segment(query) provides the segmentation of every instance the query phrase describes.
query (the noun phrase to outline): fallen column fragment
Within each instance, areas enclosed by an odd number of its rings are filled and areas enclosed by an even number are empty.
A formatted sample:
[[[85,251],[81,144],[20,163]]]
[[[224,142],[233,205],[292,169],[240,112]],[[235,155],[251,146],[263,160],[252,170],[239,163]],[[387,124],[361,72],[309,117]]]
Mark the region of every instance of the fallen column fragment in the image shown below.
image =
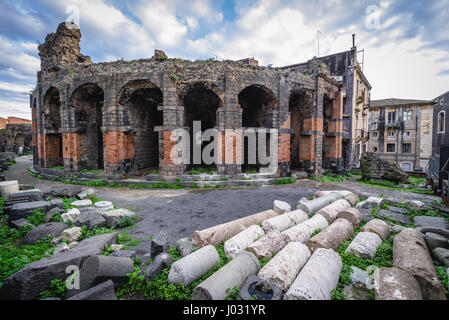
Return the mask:
[[[340,257],[333,249],[321,249],[316,250],[297,277],[284,297],[284,300],[331,300],[332,291],[336,289],[338,284],[340,275],[343,265]]]
[[[217,265],[220,261],[219,255],[215,247],[208,245],[177,261],[172,265],[168,277],[168,283],[172,283],[178,285],[183,284],[187,286],[199,279]]]
[[[359,196],[356,194],[350,191],[344,190],[335,190],[333,191],[319,191],[314,194],[315,198],[319,198],[320,197],[325,196],[331,193],[336,193],[340,195],[341,195],[342,198],[349,202],[352,206],[356,205],[357,201],[359,200]]]
[[[325,229],[329,225],[326,219],[320,215],[316,215],[311,218],[281,233],[284,240],[288,243],[289,242],[298,242],[305,243],[311,236],[315,231]]]
[[[346,241],[350,239],[354,232],[352,223],[345,219],[337,219],[336,221],[321,232],[316,235],[312,238],[308,240],[306,244],[309,249],[314,253],[318,248],[331,249],[336,250],[342,242]]]
[[[260,265],[258,260],[251,252],[243,251],[234,259],[204,281],[193,290],[192,300],[223,300],[230,295],[231,291],[234,287],[241,287],[249,276],[256,274],[260,269]]]
[[[384,241],[388,239],[391,233],[389,225],[385,222],[379,219],[374,219],[370,221],[361,229],[361,232],[371,232],[375,233]]]
[[[195,246],[199,248],[210,244],[215,246],[219,246],[223,241],[227,240],[236,235],[242,231],[246,228],[252,225],[257,225],[266,220],[278,216],[273,210],[269,210],[253,215],[249,216],[213,227],[200,231],[195,231],[192,236],[192,240]]]
[[[444,286],[440,283],[424,239],[421,233],[413,229],[405,229],[394,238],[393,255],[393,266],[407,272],[415,277],[420,285],[423,297],[426,300],[446,300],[445,291]]]
[[[273,209],[277,214],[281,215],[287,212],[291,211],[291,206],[287,203],[282,201],[276,200],[274,202],[274,209]]]
[[[342,198],[342,196],[337,193],[330,193],[330,194],[315,199],[310,201],[304,202],[299,203],[296,208],[297,209],[301,210],[308,214],[310,216],[311,216],[321,209],[325,207]]]
[[[284,291],[288,289],[295,279],[302,268],[310,257],[312,252],[303,244],[298,242],[291,242],[260,270],[258,277],[276,285]]]
[[[349,208],[339,212],[337,216],[337,220],[339,218],[343,218],[348,220],[349,221],[353,224],[354,228],[357,228],[360,224],[363,218],[359,210],[355,208]]]
[[[316,214],[319,214],[326,218],[329,223],[332,223],[337,217],[340,212],[350,208],[352,206],[346,200],[342,199],[341,199],[323,208],[316,212]]]
[[[253,225],[246,229],[241,232],[225,242],[224,247],[225,254],[229,258],[235,258],[240,252],[244,250],[253,243],[257,240],[265,235],[265,234],[262,228],[256,225]]]
[[[262,223],[262,228],[267,232],[271,230],[278,230],[281,232],[286,230],[292,227],[309,219],[309,217],[306,213],[301,210],[297,210],[295,211],[289,212],[270,219],[266,220]]]
[[[373,259],[376,255],[377,249],[383,241],[377,234],[369,232],[360,232],[354,239],[351,243],[346,250],[346,252],[352,252],[356,256],[363,259]]]
[[[375,270],[374,276],[375,286],[374,284],[375,292],[375,300],[422,300],[422,293],[418,282],[412,275],[407,272],[397,268],[380,268]]]
[[[282,237],[281,233],[277,229],[269,232],[264,236],[245,249],[252,253],[259,259],[264,257],[267,258],[271,257],[273,254],[273,252],[278,252],[284,248],[286,244],[285,240]]]

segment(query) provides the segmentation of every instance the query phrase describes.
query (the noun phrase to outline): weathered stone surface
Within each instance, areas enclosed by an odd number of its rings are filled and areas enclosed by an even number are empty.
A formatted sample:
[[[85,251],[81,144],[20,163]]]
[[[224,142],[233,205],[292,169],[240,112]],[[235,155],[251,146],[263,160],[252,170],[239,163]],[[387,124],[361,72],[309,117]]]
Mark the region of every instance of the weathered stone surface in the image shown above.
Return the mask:
[[[288,289],[310,257],[312,252],[303,244],[298,242],[292,242],[288,244],[260,270],[258,277],[276,285],[284,291]]]
[[[245,282],[240,290],[239,294],[239,298],[243,300],[254,300],[255,297],[257,301],[258,300],[281,300],[282,296],[282,290],[275,285],[252,274]]]
[[[98,285],[80,293],[66,300],[86,300],[90,301],[101,300],[109,300],[107,301],[117,300],[115,293],[114,284],[112,280],[107,281],[102,283]]]
[[[345,295],[346,300],[351,301],[363,301],[374,300],[369,290],[362,286],[358,286],[353,284],[349,284],[351,285],[348,285],[343,288],[343,292]]]
[[[167,232],[165,231],[161,231],[155,236],[151,242],[151,257],[154,258],[160,254],[163,253],[168,253],[170,248],[170,238]]]
[[[35,227],[34,225],[30,223],[27,219],[22,218],[22,219],[12,221],[11,224],[11,226],[18,229],[23,226],[29,226],[33,228]]]
[[[65,252],[71,249],[70,248],[66,243],[61,243],[54,249],[53,254],[53,256],[57,255],[63,252]]]
[[[377,215],[379,217],[386,218],[388,219],[389,218],[400,223],[405,225],[409,225],[413,223],[412,222],[411,219],[407,216],[403,214],[398,213],[385,210],[380,210]]]
[[[336,218],[338,219],[341,218],[345,219],[349,221],[353,224],[354,228],[357,228],[360,224],[362,220],[362,216],[359,210],[355,208],[349,208],[339,212]]]
[[[184,257],[190,255],[193,251],[195,247],[194,246],[191,240],[187,238],[183,238],[175,242],[175,247],[181,256],[182,257]]]
[[[290,288],[284,297],[284,300],[331,300],[332,291],[336,289],[338,284],[339,278],[343,265],[340,257],[333,249],[323,249],[321,248],[315,251],[295,280]]]
[[[354,232],[352,223],[345,219],[338,219],[322,231],[306,242],[307,246],[313,254],[318,248],[331,249],[336,250],[342,242],[346,241],[350,239]]]
[[[117,257],[128,258],[132,259],[136,258],[136,253],[135,251],[121,250],[120,251],[114,252],[113,252],[108,256]]]
[[[433,233],[426,233],[424,237],[428,248],[430,253],[431,252],[436,248],[442,248],[449,249],[449,242],[447,238],[441,235]]]
[[[449,267],[449,250],[444,248],[437,248],[432,251],[432,256],[442,265]]]
[[[25,235],[21,242],[23,244],[28,245],[32,245],[39,241],[44,239],[48,237],[59,237],[67,227],[67,225],[62,223],[49,223],[38,226],[34,228]]]
[[[79,186],[66,186],[68,187],[57,188],[52,190],[51,193],[54,197],[66,197],[70,198],[74,197],[81,192],[82,192],[82,188]]]
[[[393,260],[393,266],[403,270],[414,276],[418,281],[420,285],[423,297],[426,300],[446,300],[444,287],[440,283],[424,239],[421,233],[413,229],[406,229],[397,235],[394,239],[394,246],[393,251],[394,255]]]
[[[168,278],[168,282],[178,285],[183,284],[187,286],[198,280],[218,264],[220,263],[220,257],[215,247],[208,245],[177,261],[171,266],[170,272]]]
[[[417,280],[412,275],[407,272],[397,268],[379,268],[374,272],[375,290],[375,296],[376,300],[421,300],[423,299],[420,286]]]
[[[320,197],[325,196],[331,193],[336,193],[340,195],[344,200],[348,201],[351,205],[352,206],[356,205],[357,201],[359,200],[359,196],[356,194],[350,191],[344,190],[335,190],[333,191],[319,191],[314,194],[315,198],[319,198]]]
[[[9,196],[11,194],[19,192],[19,185],[18,181],[14,180],[15,181],[6,181],[0,182],[0,196],[5,198]]]
[[[307,202],[303,202],[298,204],[296,208],[296,209],[301,210],[308,214],[310,217],[318,211],[325,207],[342,198],[342,196],[337,193],[330,193],[330,194],[323,196]]]
[[[427,233],[433,233],[438,234],[445,237],[449,240],[449,230],[441,228],[433,227],[418,227],[415,229],[423,234],[423,235]]]
[[[50,200],[51,207],[54,208],[61,208],[61,210],[64,206],[64,204],[63,200],[57,199],[54,199]]]
[[[360,258],[367,259],[375,259],[377,249],[382,242],[382,240],[377,234],[369,232],[360,232],[354,239],[351,243],[346,250],[346,252],[352,252],[356,256]]]
[[[80,287],[81,291],[84,291],[110,279],[118,287],[122,285],[128,281],[127,274],[132,274],[134,271],[134,264],[132,260],[128,258],[115,257],[95,255],[88,258],[84,263],[80,271]]]
[[[92,229],[98,227],[102,227],[106,225],[106,220],[101,214],[97,213],[95,209],[94,209],[89,210],[89,211],[81,213],[76,219],[74,223],[76,227],[77,226],[79,227],[86,226],[88,229]]]
[[[151,240],[147,240],[140,242],[138,246],[135,249],[137,255],[150,255],[151,259]]]
[[[281,215],[287,212],[290,212],[291,210],[291,206],[287,203],[282,201],[276,200],[275,200],[273,205],[274,209],[273,209],[277,214]]]
[[[106,245],[111,245],[115,240],[118,234],[104,234],[84,240],[71,250],[49,258],[45,258],[31,264],[6,279],[3,285],[0,289],[0,300],[29,300],[38,299],[41,292],[50,289],[50,282],[56,278],[63,279],[67,279],[66,268],[73,265],[80,268],[83,263],[89,256],[101,254]]]
[[[405,200],[405,201],[401,203],[403,204],[408,208],[412,210],[421,212],[426,211],[427,211],[427,206],[422,201],[414,200]]]
[[[284,248],[286,244],[285,240],[282,237],[281,233],[277,230],[270,231],[264,236],[246,248],[246,250],[252,253],[259,259],[263,257],[268,258],[272,256],[274,252],[278,252]]]
[[[172,264],[173,262],[173,258],[170,254],[166,253],[162,253],[155,257],[155,258],[153,262],[146,268],[145,273],[145,277],[146,281],[151,281],[166,268]]]
[[[323,208],[316,212],[316,214],[319,214],[326,218],[329,223],[332,223],[337,217],[339,212],[343,211],[350,208],[350,204],[345,200],[341,199]]]
[[[381,220],[377,219],[373,219],[364,226],[361,230],[361,232],[371,232],[375,233],[384,241],[388,239],[390,235],[390,228],[387,223]]]
[[[357,204],[356,208],[366,209],[370,209],[377,208],[383,205],[384,199],[375,197],[371,197],[366,200]]]
[[[74,242],[79,240],[82,234],[82,231],[80,227],[75,227],[68,229],[64,230],[62,234],[61,235],[62,240],[67,240],[70,242]]]
[[[282,237],[287,243],[292,242],[298,242],[305,243],[315,231],[320,230],[324,230],[329,225],[327,221],[322,215],[316,215],[311,218],[283,232],[282,233]]]
[[[58,207],[55,207],[48,212],[45,217],[45,222],[48,223],[52,220],[55,215],[64,213],[65,211],[62,209]]]
[[[104,211],[113,210],[114,208],[114,206],[112,202],[108,201],[98,201],[100,202],[96,202],[94,206],[96,209]]]
[[[235,287],[240,288],[248,277],[257,273],[260,269],[260,265],[258,259],[251,253],[243,250],[237,257],[228,263],[204,281],[193,290],[192,300],[223,300],[230,295],[230,291]]]
[[[10,221],[19,220],[17,219],[25,218],[31,215],[33,215],[35,210],[38,210],[42,212],[48,212],[51,208],[51,206],[49,202],[45,201],[36,201],[32,202],[15,204],[8,210],[9,220]]]
[[[69,222],[74,222],[78,217],[81,213],[79,209],[74,208],[72,209],[71,209],[65,213],[64,212],[61,216],[62,220],[66,223]]]
[[[223,224],[200,231],[195,231],[193,234],[192,239],[195,246],[199,248],[209,244],[216,246],[220,245],[224,241],[229,239],[236,235],[248,227],[252,225],[256,225],[262,223],[263,221],[278,215],[274,210],[269,210],[264,212],[263,212],[236,220]]]
[[[71,203],[72,206],[81,208],[86,207],[91,207],[92,205],[92,201],[88,199],[84,200],[81,200],[75,201]]]
[[[84,190],[78,194],[77,193],[77,197],[81,200],[83,200],[90,196],[96,195],[95,194],[95,192],[93,188],[89,188],[89,189]]]
[[[246,249],[246,248],[257,240],[265,235],[265,233],[262,228],[256,225],[253,225],[244,230],[230,239],[224,243],[224,249],[225,253],[228,258],[234,258],[242,251]]]
[[[268,219],[262,222],[262,227],[266,233],[273,230],[277,230],[281,232],[286,230],[294,226],[307,220],[310,217],[306,213],[300,210],[296,210],[294,211],[288,212],[282,215]]]
[[[41,190],[37,189],[31,189],[33,190],[28,190],[20,191],[15,193],[9,194],[8,199],[9,201],[13,201],[19,203],[41,201],[43,200]]]
[[[106,220],[106,224],[109,228],[113,228],[117,227],[124,218],[129,217],[127,218],[132,218],[136,217],[136,213],[132,211],[127,209],[115,209],[117,210],[102,211],[104,210],[98,211]]]
[[[443,218],[438,217],[422,216],[415,216],[413,220],[414,223],[416,227],[432,227],[445,229],[449,229],[449,223]]]
[[[388,207],[388,211],[389,211],[402,214],[408,214],[408,210],[404,208],[399,207],[390,206]]]

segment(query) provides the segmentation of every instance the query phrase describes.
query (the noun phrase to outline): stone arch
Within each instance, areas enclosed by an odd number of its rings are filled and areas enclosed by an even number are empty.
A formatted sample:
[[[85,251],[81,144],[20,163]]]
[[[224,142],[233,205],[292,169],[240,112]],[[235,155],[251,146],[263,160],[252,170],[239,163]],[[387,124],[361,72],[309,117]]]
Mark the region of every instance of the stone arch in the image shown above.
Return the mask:
[[[134,171],[139,171],[140,174],[142,170],[151,170],[158,169],[160,157],[159,152],[159,133],[157,127],[163,126],[163,111],[159,108],[163,106],[163,94],[159,87],[149,80],[131,80],[120,91],[118,97],[119,104],[125,107],[126,115],[125,123],[131,127],[134,145],[135,155],[135,159],[133,167]]]
[[[104,145],[102,128],[103,122],[104,90],[98,84],[94,83],[84,83],[78,87],[73,93],[70,99],[71,104],[70,108],[74,110],[74,126],[80,134],[80,144],[79,148],[80,154],[79,169],[94,170],[100,170],[104,169]]]
[[[60,110],[61,106],[60,97],[60,93],[58,88],[51,86],[46,92],[44,96],[43,111],[44,118],[44,122],[46,127],[46,130],[57,131],[61,128],[61,121]]]
[[[193,136],[194,132],[193,123],[196,121],[201,121],[201,130],[204,134],[205,130],[217,128],[219,125],[218,120],[218,111],[224,107],[223,93],[217,86],[209,82],[196,82],[183,89],[178,98],[181,105],[184,105],[184,117],[183,121],[185,127],[189,128],[191,141],[190,146],[190,163],[187,167],[188,170],[200,167],[216,167],[216,165],[205,164],[201,156],[201,163],[194,163],[194,149]],[[214,141],[206,141],[201,144],[201,154],[207,145]],[[211,154],[212,156],[216,156],[215,154]]]
[[[44,133],[41,139],[43,147],[41,159],[42,158],[44,162],[44,166],[48,167],[63,166],[63,157],[62,134],[60,133],[61,125],[61,121],[60,110],[61,106],[60,97],[60,90],[52,85],[46,92],[43,100],[42,117]]]

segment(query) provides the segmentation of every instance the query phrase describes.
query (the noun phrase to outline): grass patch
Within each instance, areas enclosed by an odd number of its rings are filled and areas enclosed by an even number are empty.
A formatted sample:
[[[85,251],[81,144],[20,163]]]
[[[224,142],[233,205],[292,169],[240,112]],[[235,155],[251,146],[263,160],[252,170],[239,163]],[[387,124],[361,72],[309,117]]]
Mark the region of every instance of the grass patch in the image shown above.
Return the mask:
[[[293,184],[297,181],[293,178],[291,177],[289,178],[282,178],[278,179],[273,183],[276,185],[282,185]]]
[[[338,175],[331,173],[329,173],[327,174],[321,178],[314,178],[314,180],[325,183],[335,183],[344,182],[351,178],[353,175],[350,173],[349,173],[345,175]]]
[[[418,194],[433,195],[433,191],[431,190],[424,190],[418,189],[418,185],[420,184],[425,182],[425,178],[423,182],[423,178],[419,178],[409,177],[410,184],[410,188],[399,188],[398,185],[400,184],[396,184],[392,182],[383,180],[375,180],[371,179],[367,181],[364,181],[361,177],[358,181],[359,183],[370,186],[384,189],[402,191],[414,193]]]
[[[439,265],[439,263],[437,262],[435,262],[435,268],[439,279],[441,283],[445,288],[445,293],[448,300],[449,298],[449,277],[448,270],[449,270],[447,267]]]

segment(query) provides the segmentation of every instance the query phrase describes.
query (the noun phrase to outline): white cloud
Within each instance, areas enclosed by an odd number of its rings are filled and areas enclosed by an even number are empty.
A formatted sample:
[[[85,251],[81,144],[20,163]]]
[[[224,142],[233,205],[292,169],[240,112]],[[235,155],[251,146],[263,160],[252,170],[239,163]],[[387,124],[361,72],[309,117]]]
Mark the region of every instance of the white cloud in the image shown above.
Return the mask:
[[[34,88],[34,86],[32,85],[22,85],[5,82],[0,82],[0,90],[2,90],[19,93],[30,93]]]
[[[21,100],[15,101],[0,99],[0,117],[6,118],[9,117],[14,116],[31,120],[31,111],[29,103],[29,100]]]

